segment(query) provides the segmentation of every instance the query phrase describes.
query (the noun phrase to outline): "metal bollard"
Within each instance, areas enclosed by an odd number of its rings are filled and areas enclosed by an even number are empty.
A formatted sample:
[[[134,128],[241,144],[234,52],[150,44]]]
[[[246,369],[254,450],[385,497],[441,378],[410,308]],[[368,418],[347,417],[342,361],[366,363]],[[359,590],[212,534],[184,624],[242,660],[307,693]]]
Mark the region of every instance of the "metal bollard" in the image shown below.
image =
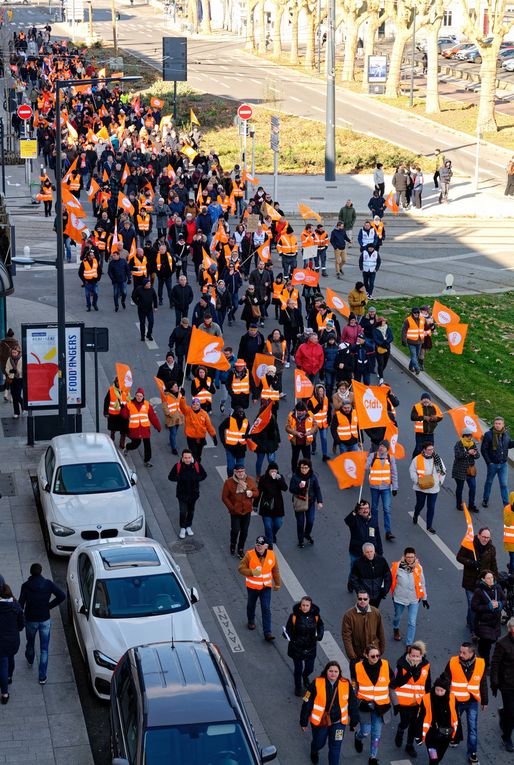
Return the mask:
[[[30,252],[30,247],[26,244],[23,249],[23,257],[25,258],[29,258],[31,257]],[[31,265],[27,263],[24,267],[24,270],[31,270]]]

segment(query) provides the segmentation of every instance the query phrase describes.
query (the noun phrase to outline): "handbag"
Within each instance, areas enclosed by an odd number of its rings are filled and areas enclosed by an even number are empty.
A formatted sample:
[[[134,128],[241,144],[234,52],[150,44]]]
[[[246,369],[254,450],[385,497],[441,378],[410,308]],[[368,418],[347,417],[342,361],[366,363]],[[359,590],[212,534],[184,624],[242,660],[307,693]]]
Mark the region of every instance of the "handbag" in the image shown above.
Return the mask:
[[[251,305],[251,309],[252,317],[255,318],[259,318],[261,315],[260,307],[257,305]]]
[[[466,475],[470,477],[475,477],[477,474],[477,470],[475,465],[474,464],[468,466]]]
[[[434,477],[431,473],[430,475],[423,475],[418,478],[418,484],[420,489],[423,490],[429,489],[434,487],[435,483]]]
[[[295,512],[306,512],[309,507],[309,502],[308,497],[294,495],[293,500],[293,507]]]
[[[334,702],[337,691],[337,684],[327,711],[326,709],[322,715],[319,724],[320,727],[329,727],[333,724],[330,718],[330,713]]]
[[[387,353],[388,349],[381,346],[377,346],[377,349],[376,349],[379,354],[383,354]]]

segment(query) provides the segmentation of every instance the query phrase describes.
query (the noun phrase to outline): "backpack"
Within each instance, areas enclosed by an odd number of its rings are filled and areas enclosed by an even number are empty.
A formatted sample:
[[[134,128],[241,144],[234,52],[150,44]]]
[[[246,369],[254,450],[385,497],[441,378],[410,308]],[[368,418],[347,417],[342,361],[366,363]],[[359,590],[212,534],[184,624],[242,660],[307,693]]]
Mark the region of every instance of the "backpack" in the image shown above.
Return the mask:
[[[177,463],[177,476],[179,475],[181,471],[182,461],[179,461],[179,463]],[[199,466],[197,462],[195,460],[194,465],[195,469],[197,473],[198,475],[199,473]]]

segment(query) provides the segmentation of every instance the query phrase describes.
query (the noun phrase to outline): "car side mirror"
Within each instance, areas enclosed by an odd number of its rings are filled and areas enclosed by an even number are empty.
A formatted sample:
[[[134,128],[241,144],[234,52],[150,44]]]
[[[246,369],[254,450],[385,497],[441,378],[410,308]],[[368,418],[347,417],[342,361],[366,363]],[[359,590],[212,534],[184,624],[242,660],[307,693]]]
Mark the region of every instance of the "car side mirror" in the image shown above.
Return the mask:
[[[79,608],[78,611],[79,614],[87,616],[88,614],[88,610],[84,604],[82,603]]]
[[[50,493],[50,484],[47,482],[45,482],[43,488],[45,492]]]
[[[262,764],[269,762],[273,760],[277,757],[277,750],[275,746],[271,745],[266,747],[261,748],[260,756]]]
[[[195,604],[199,602],[199,595],[197,589],[193,586],[190,591],[190,595],[191,603]]]
[[[130,478],[131,483],[133,486],[137,484],[137,474],[134,472],[132,472]]]

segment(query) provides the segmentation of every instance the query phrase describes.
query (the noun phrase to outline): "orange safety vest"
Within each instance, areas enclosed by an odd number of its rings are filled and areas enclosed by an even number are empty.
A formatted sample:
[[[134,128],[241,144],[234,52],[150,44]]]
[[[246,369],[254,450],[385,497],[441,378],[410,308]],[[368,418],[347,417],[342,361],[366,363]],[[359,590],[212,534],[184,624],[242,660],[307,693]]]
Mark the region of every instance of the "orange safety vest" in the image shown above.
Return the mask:
[[[250,394],[250,380],[248,368],[242,378],[234,376],[232,380],[231,386],[232,394],[235,395]]]
[[[277,250],[280,255],[296,255],[298,251],[298,242],[296,236],[293,234],[282,234],[277,244]]]
[[[150,218],[151,217],[147,216],[144,218],[140,215],[138,213],[137,218],[137,226],[140,231],[149,231],[150,227]]]
[[[44,182],[41,186],[40,194],[38,195],[41,201],[52,201],[53,197],[52,189],[52,185]]]
[[[423,704],[425,708],[425,714],[422,731],[422,739],[425,740],[432,723],[431,697],[429,692],[423,696]],[[458,726],[458,718],[456,708],[456,699],[454,694],[450,692],[449,701],[451,720],[452,734],[451,739],[455,738]]]
[[[266,375],[262,379],[262,385],[261,398],[266,399],[272,401],[278,401],[280,398],[280,391],[273,388],[271,386]]]
[[[348,440],[352,437],[358,438],[358,422],[357,415],[354,409],[352,409],[351,416],[351,421],[349,421],[347,416],[342,411],[336,411],[335,414],[337,425],[337,436],[340,441],[344,441]]]
[[[81,178],[79,174],[77,173],[72,173],[69,177],[68,184],[71,191],[78,191],[80,188]]]
[[[125,392],[118,389],[114,386],[109,387],[109,394],[110,398],[109,402],[108,413],[110,415],[119,415],[121,410],[121,405],[126,404],[127,400]]]
[[[247,588],[260,590],[264,588],[273,586],[273,580],[272,571],[276,564],[276,560],[274,552],[268,549],[263,559],[259,558],[259,557],[254,549],[247,551],[248,567],[253,570],[261,566],[261,574],[252,574],[246,577],[245,581]]]
[[[383,705],[388,704],[390,700],[388,688],[390,679],[389,672],[389,665],[386,659],[382,659],[377,684],[373,685],[364,668],[362,660],[356,663],[355,668],[355,673],[358,686],[356,694],[357,698],[374,702],[378,705]]]
[[[416,343],[422,341],[425,336],[424,328],[425,322],[425,318],[420,316],[419,322],[419,326],[411,315],[406,318],[408,323],[408,328],[406,333],[406,337],[407,341],[415,342]]]
[[[98,262],[96,258],[93,258],[93,263],[91,266],[87,259],[83,260],[84,272],[83,276],[87,280],[96,279],[98,276]]]
[[[507,513],[510,513],[514,510],[510,504],[504,507],[504,535],[503,537],[504,545],[514,545],[514,525],[508,525],[505,520]]]
[[[315,240],[315,236],[312,231],[308,231],[304,229],[301,234],[301,244],[302,248],[307,247],[313,246],[316,242]]]
[[[398,702],[401,706],[414,706],[419,705],[426,691],[426,684],[430,668],[430,664],[427,663],[426,665],[422,666],[420,676],[416,682],[411,676],[408,681],[395,689]],[[404,670],[400,668],[400,671],[403,676]]]
[[[171,271],[173,272],[174,268],[174,264],[173,259],[169,252],[166,252],[167,257],[169,266]],[[160,270],[162,266],[161,258],[161,254],[160,251],[157,255],[156,261],[156,265],[157,271],[161,271]]]
[[[248,420],[244,418],[241,425],[241,428],[238,428],[235,418],[231,416],[229,420],[229,426],[225,433],[225,444],[234,446],[238,444],[244,445],[246,442],[245,437],[248,427]]]
[[[242,182],[238,182],[234,180],[233,183],[233,188],[232,193],[234,197],[238,198],[242,198],[244,195],[244,185]]]
[[[426,593],[423,586],[422,579],[423,570],[420,564],[416,562],[413,572],[416,595],[419,601],[426,598]],[[394,598],[394,593],[397,581],[397,573],[399,566],[399,561],[392,563],[391,570],[392,579],[391,592]]]
[[[298,291],[294,288],[291,290],[283,289],[280,298],[282,302],[281,309],[284,310],[287,308],[287,300],[294,300],[294,308],[298,307],[298,303],[299,295]]]
[[[319,312],[316,315],[316,322],[318,329],[318,333],[326,329],[326,323],[330,320],[334,321],[334,314],[328,311],[323,318]]]
[[[373,221],[371,225],[375,231],[379,239],[382,239],[384,228],[384,224],[382,223],[375,224]]]
[[[96,246],[99,251],[104,252],[106,248],[108,234],[104,231],[100,232],[95,234]]]
[[[216,201],[219,203],[222,208],[223,212],[226,212],[227,209],[230,204],[230,198],[226,196],[222,199],[220,195],[218,195]]]
[[[457,655],[450,659],[451,686],[450,691],[454,694],[457,701],[460,702],[468,701],[471,696],[477,701],[481,702],[480,689],[480,683],[485,670],[485,663],[484,659],[476,657],[472,676],[468,682]]]
[[[416,470],[418,477],[418,478],[426,475],[430,475],[425,473],[425,467],[424,458],[422,454],[418,454],[416,458]],[[434,475],[434,480],[436,480],[436,478]],[[432,475],[434,471],[435,470],[432,470]]]
[[[167,407],[167,414],[170,415],[174,414],[179,411],[180,403],[180,397],[181,399],[180,393],[177,397],[170,393],[165,393],[165,403]]]
[[[208,403],[212,403],[212,392],[206,388],[202,388],[195,393],[194,392],[193,397],[198,398],[202,404]],[[210,386],[212,381],[210,377],[203,378],[203,381],[196,377],[194,379],[194,383],[197,389],[204,381],[208,388]]]
[[[423,427],[424,423],[423,419],[418,421],[414,421],[414,427],[415,433],[423,433]],[[415,409],[418,415],[419,416],[423,416],[423,405],[419,402],[415,404]],[[435,403],[430,404],[434,407],[436,416],[443,416],[439,408]]]
[[[328,235],[326,231],[322,231],[324,232],[319,232],[315,234],[315,243],[318,248],[324,248],[328,247],[329,241]]]
[[[272,298],[276,300],[280,300],[280,298],[285,286],[284,283],[278,283],[274,281],[272,287]]]
[[[132,275],[135,277],[147,277],[147,259],[145,255],[141,260],[135,254],[132,259],[135,266],[132,270]]]
[[[281,361],[285,363],[287,345],[285,340],[281,341],[282,354]],[[266,349],[270,355],[273,355],[272,348],[272,344],[270,340],[266,340],[265,345]]]
[[[314,427],[314,419],[312,416],[308,416],[305,420],[305,427],[306,433],[305,437],[306,443],[312,443],[314,436],[315,435],[307,433]],[[288,424],[292,429],[297,430],[297,418],[295,417],[293,412],[290,412],[288,419]],[[294,435],[288,434],[288,439],[292,440]]]
[[[391,483],[391,466],[390,461],[386,456],[384,465],[377,452],[370,467],[369,474],[369,482],[371,486],[377,486],[383,483],[390,485]]]
[[[319,725],[327,706],[326,685],[326,680],[322,677],[317,677],[315,681],[316,694],[314,700],[312,711],[310,717],[310,721],[312,725]],[[340,723],[346,725],[348,721],[348,703],[350,688],[348,680],[339,677],[337,688],[338,694],[338,700],[341,713]]]
[[[328,398],[325,396],[321,404],[316,397],[312,396],[308,403],[308,408],[316,423],[319,429],[324,429],[328,427]]]
[[[127,408],[129,412],[129,422],[128,426],[129,430],[138,428],[139,427],[150,427],[149,410],[150,404],[144,399],[139,410],[132,401],[127,404]]]

